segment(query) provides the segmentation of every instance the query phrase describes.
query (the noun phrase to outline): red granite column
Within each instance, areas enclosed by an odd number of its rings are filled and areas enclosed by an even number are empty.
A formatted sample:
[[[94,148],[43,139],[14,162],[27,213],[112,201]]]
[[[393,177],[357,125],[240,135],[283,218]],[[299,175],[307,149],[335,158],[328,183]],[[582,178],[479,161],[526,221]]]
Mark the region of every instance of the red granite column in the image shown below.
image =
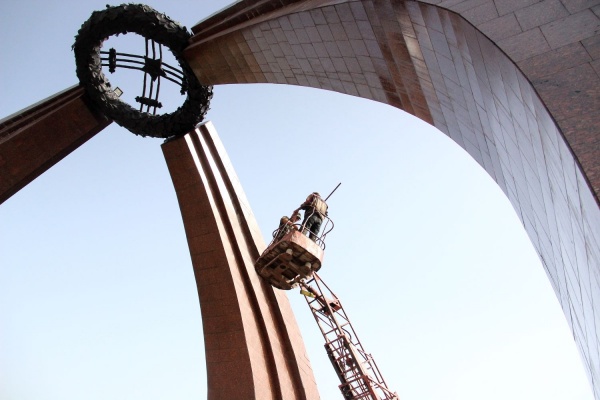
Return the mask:
[[[185,136],[165,143],[162,147],[179,201],[197,284],[202,314],[208,377],[208,399],[319,399],[312,371],[299,330],[285,294],[275,290],[256,275],[252,264],[265,246],[258,227],[237,177],[212,124],[207,122]]]
[[[80,146],[111,123],[106,117],[90,108],[84,98],[84,90],[77,86],[59,93],[29,108],[8,117],[0,122],[0,204],[6,200],[51,167]]]

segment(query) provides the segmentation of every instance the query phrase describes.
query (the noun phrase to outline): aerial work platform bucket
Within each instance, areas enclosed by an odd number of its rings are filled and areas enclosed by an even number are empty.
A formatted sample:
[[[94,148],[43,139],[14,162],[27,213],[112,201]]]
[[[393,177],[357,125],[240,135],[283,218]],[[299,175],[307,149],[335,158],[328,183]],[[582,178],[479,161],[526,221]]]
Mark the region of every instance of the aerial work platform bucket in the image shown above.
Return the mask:
[[[256,272],[273,286],[280,289],[287,290],[297,287],[299,282],[304,279],[309,279],[313,273],[317,271],[321,268],[324,252],[320,244],[310,239],[296,229],[293,229],[278,240],[274,240],[258,259],[255,264]]]

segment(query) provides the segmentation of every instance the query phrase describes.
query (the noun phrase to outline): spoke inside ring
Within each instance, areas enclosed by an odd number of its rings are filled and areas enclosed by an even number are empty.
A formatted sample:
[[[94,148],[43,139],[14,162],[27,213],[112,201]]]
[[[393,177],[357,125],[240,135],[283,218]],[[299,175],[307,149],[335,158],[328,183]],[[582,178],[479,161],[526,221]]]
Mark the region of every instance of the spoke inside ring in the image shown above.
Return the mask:
[[[168,48],[134,33],[129,33],[125,35],[111,36],[104,42],[101,50],[102,66],[103,73],[110,82],[113,89],[118,95],[121,90],[120,99],[139,111],[157,115],[174,112],[181,105],[185,99],[187,84],[178,62]]]

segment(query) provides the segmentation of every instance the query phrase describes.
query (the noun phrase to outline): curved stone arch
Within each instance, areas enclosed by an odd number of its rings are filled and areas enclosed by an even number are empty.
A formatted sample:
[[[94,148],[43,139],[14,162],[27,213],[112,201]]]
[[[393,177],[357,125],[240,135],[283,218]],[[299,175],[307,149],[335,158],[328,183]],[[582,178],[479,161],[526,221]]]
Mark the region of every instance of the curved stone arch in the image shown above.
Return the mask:
[[[595,111],[589,111],[589,97],[574,95],[568,110],[547,98],[543,101],[529,79],[515,64],[527,43],[506,53],[461,15],[433,5],[412,1],[313,0],[238,3],[193,27],[194,35],[185,55],[202,84],[257,83],[291,84],[336,91],[385,103],[402,109],[432,124],[466,150],[495,180],[512,203],[542,261],[575,337],[596,396],[600,398],[600,361],[595,308],[600,303],[600,211],[597,200],[597,149],[588,150],[580,145],[586,141],[597,141],[593,132],[585,130],[597,123]],[[555,121],[561,121],[563,128],[573,126],[573,117],[581,122],[572,132],[574,139],[568,142]],[[579,32],[573,40],[577,43],[586,33]],[[574,117],[572,107],[582,106]],[[546,105],[550,102],[554,110],[551,115]],[[470,1],[453,2],[458,7]],[[590,87],[599,87],[597,77]],[[551,51],[545,53],[552,60]]]

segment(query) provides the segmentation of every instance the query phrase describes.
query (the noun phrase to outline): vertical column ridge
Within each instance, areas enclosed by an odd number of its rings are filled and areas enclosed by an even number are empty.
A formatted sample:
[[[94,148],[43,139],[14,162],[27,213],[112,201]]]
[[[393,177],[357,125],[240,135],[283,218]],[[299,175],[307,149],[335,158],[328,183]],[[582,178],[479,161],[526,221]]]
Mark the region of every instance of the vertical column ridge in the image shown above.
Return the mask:
[[[285,294],[277,293],[254,272],[254,262],[265,246],[247,200],[224,148],[211,123],[207,122],[186,136],[164,143],[163,148],[180,204],[196,277],[205,329],[205,341],[209,382],[209,398],[304,399],[319,399],[314,379],[298,327]],[[234,382],[224,379],[230,367],[224,356],[233,357],[233,353],[242,358],[238,368],[248,370],[247,379]],[[198,223],[206,223],[206,228],[199,227]],[[232,348],[230,353],[223,348]]]

